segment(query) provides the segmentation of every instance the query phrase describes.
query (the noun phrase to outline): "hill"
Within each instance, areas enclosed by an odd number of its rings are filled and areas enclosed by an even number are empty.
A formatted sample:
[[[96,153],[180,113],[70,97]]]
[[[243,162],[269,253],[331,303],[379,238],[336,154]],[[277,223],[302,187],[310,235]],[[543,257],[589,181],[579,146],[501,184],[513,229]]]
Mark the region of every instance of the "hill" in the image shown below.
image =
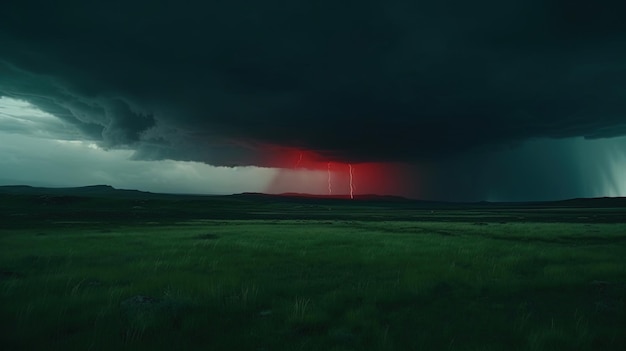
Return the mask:
[[[626,198],[606,198],[576,199],[547,202],[499,203],[482,202],[458,203],[422,201],[396,197],[370,195],[356,196],[354,200],[343,197],[310,196],[303,194],[285,194],[277,195],[257,193],[248,193],[229,195],[193,195],[159,194],[134,190],[116,189],[107,185],[70,188],[42,188],[26,186],[0,186],[0,227],[30,221],[48,221],[171,222],[193,219],[242,219],[265,220],[287,219],[300,220],[316,219],[320,220],[407,221],[474,221],[478,223],[487,222],[587,222],[626,223]]]

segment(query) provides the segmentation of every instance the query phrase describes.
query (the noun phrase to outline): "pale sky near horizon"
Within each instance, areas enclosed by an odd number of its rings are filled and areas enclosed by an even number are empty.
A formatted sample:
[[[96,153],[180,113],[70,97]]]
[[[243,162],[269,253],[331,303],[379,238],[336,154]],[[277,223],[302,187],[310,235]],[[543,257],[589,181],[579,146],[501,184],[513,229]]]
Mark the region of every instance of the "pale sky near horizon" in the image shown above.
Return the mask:
[[[155,192],[205,194],[230,194],[246,191],[262,193],[276,171],[269,168],[251,167],[214,167],[201,162],[167,160],[151,161],[133,160],[133,149],[103,149],[93,140],[82,140],[80,133],[72,126],[24,101],[4,97],[0,97],[0,185],[14,185],[18,184],[39,186],[66,187],[104,184],[123,189],[136,189]]]

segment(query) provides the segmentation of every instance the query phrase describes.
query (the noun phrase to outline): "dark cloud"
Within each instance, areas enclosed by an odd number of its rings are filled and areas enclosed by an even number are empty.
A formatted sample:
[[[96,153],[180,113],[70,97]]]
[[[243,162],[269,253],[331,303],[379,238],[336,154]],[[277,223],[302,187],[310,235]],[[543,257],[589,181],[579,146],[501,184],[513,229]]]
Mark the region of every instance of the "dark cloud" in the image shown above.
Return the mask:
[[[312,150],[329,159],[359,161],[395,161],[422,162],[495,145],[506,145],[537,137],[558,138],[573,137],[602,138],[626,134],[626,42],[626,3],[606,0],[591,2],[558,0],[478,1],[262,1],[204,1],[193,5],[171,1],[12,1],[0,11],[0,95],[22,98],[76,126],[88,137],[100,141],[105,146],[135,145],[138,158],[196,160],[222,165],[250,164],[273,165],[282,147]]]

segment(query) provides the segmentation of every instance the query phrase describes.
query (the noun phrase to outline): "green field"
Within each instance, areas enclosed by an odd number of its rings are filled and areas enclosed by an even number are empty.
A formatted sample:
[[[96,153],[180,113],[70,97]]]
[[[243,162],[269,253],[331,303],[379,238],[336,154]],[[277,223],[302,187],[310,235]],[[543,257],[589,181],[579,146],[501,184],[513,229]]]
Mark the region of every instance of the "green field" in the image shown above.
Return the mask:
[[[626,350],[626,209],[537,206],[451,206],[395,202],[290,199],[247,197],[188,198],[180,197],[96,197],[4,194],[0,198],[0,349],[5,350],[493,350]]]

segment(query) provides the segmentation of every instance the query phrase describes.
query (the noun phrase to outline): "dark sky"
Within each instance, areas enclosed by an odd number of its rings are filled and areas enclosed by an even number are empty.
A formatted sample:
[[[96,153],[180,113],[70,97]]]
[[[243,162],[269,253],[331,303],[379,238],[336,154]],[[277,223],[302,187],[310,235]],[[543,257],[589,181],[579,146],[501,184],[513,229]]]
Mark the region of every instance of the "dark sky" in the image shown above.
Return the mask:
[[[579,156],[600,149],[591,142],[587,148],[581,140],[602,138],[624,146],[626,119],[626,1],[515,0],[511,1],[401,1],[397,0],[353,1],[195,1],[45,1],[9,0],[0,10],[0,96],[24,100],[76,127],[84,140],[90,140],[107,149],[132,148],[134,159],[198,161],[214,165],[291,167],[293,161],[280,155],[299,149],[316,153],[320,160],[347,163],[402,163],[429,180],[430,198],[455,198],[449,193],[468,194],[459,198],[486,198],[494,171],[527,180],[518,191],[536,190],[536,198],[586,195],[580,188],[594,177],[571,174]],[[554,152],[555,159],[567,159],[567,165],[550,172],[551,160],[536,160]],[[552,191],[563,176],[570,180],[570,190]],[[614,164],[609,172],[621,191],[626,191]],[[450,175],[465,172],[473,177],[461,180]]]

